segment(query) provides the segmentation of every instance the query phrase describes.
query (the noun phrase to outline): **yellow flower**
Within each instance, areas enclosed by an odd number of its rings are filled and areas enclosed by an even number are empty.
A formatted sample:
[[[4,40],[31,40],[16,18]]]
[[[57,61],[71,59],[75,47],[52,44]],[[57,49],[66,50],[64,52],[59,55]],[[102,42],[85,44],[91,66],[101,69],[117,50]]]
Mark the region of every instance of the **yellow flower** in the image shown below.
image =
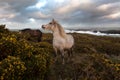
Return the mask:
[[[9,71],[11,71],[11,68],[8,68]]]
[[[120,68],[116,67],[116,70],[119,71],[120,69]]]
[[[2,75],[0,79],[3,80],[4,80],[4,77]]]
[[[18,69],[20,69],[20,66],[17,66]]]
[[[14,66],[16,63],[17,62],[13,62]]]
[[[107,62],[109,62],[109,60],[107,59],[104,60]]]
[[[6,74],[7,70],[7,69],[5,69],[4,71]]]
[[[14,66],[10,64],[10,68],[12,68]]]

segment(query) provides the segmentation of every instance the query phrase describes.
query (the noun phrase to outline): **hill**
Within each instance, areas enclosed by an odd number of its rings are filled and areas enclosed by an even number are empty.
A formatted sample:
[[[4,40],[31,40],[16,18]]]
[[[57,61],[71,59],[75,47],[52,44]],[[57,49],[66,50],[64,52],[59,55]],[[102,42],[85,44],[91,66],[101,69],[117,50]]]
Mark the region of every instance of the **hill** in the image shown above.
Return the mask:
[[[12,80],[10,79],[19,80],[112,80],[119,80],[120,78],[120,38],[116,37],[98,36],[91,35],[85,34],[72,33],[75,39],[75,44],[73,52],[73,56],[69,58],[67,54],[65,54],[65,63],[66,64],[62,65],[62,61],[60,55],[59,56],[56,62],[56,59],[55,61],[54,52],[52,46],[52,34],[47,33],[43,34],[42,41],[40,42],[27,41],[28,35],[22,35],[17,32],[12,32],[8,30],[6,30],[3,26],[0,31],[0,80]]]
[[[120,30],[110,30],[106,31],[101,31],[99,32],[110,34],[120,34]]]

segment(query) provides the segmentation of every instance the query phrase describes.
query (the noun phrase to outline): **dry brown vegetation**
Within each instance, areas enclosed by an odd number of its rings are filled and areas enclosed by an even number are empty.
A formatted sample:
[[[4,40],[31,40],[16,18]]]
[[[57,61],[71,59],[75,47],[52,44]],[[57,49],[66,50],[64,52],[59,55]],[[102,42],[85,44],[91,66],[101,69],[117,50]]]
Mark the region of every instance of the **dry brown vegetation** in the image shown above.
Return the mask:
[[[66,63],[65,65],[61,65],[61,58],[59,57],[58,61],[54,62],[54,63],[51,67],[51,73],[49,79],[52,80],[87,80],[111,80],[111,79],[115,80],[119,80],[120,78],[120,38],[116,37],[99,36],[95,36],[86,34],[81,34],[73,33],[72,35],[74,36],[75,40],[75,44],[73,52],[73,56],[70,60],[67,56],[67,53],[66,56]],[[43,41],[48,42],[51,44],[52,44],[52,34],[44,34]]]

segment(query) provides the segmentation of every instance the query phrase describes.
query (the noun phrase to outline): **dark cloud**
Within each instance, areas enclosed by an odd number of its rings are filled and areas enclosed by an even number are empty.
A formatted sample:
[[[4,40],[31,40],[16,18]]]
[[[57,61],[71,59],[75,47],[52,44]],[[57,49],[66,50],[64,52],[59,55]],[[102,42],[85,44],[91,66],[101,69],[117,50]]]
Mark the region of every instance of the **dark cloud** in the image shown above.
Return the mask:
[[[37,2],[37,0],[0,0],[0,6],[4,6],[6,8],[3,8],[3,12],[7,12],[4,14],[0,14],[0,15],[4,16],[7,15],[9,16],[5,17],[8,21],[17,22],[21,22],[21,23],[26,21],[28,17],[27,16],[25,12],[26,12],[26,7],[33,5],[35,5]],[[10,15],[8,14],[12,14],[14,16],[10,18],[9,17]]]
[[[7,4],[13,9],[17,12],[23,11],[26,7],[36,4],[38,1],[39,0],[0,0],[0,3],[6,3]]]
[[[103,25],[101,26],[98,27],[102,27],[106,26],[106,24],[116,24],[117,27],[120,27],[118,24],[119,24],[120,20],[120,0],[59,0],[61,1],[55,0],[0,0],[0,17],[1,23],[3,19],[5,19],[7,20],[5,21],[18,23],[25,24],[27,23],[29,27],[29,22],[31,25],[31,22],[29,21],[33,21],[37,22],[33,24],[39,24],[41,25],[46,22],[54,18],[59,22],[59,20],[61,24],[68,26],[70,26],[71,29],[74,25],[75,26],[78,28],[91,26],[93,25],[96,27],[101,24]],[[39,2],[40,3],[38,6],[34,6]],[[31,18],[33,20],[30,20]]]

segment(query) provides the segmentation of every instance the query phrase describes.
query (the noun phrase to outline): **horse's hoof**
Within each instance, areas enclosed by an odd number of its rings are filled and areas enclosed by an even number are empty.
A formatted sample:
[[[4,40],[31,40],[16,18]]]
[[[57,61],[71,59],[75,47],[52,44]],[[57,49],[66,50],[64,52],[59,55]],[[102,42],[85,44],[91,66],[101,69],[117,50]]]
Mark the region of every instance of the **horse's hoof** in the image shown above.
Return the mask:
[[[62,62],[63,66],[65,63],[66,62]]]

